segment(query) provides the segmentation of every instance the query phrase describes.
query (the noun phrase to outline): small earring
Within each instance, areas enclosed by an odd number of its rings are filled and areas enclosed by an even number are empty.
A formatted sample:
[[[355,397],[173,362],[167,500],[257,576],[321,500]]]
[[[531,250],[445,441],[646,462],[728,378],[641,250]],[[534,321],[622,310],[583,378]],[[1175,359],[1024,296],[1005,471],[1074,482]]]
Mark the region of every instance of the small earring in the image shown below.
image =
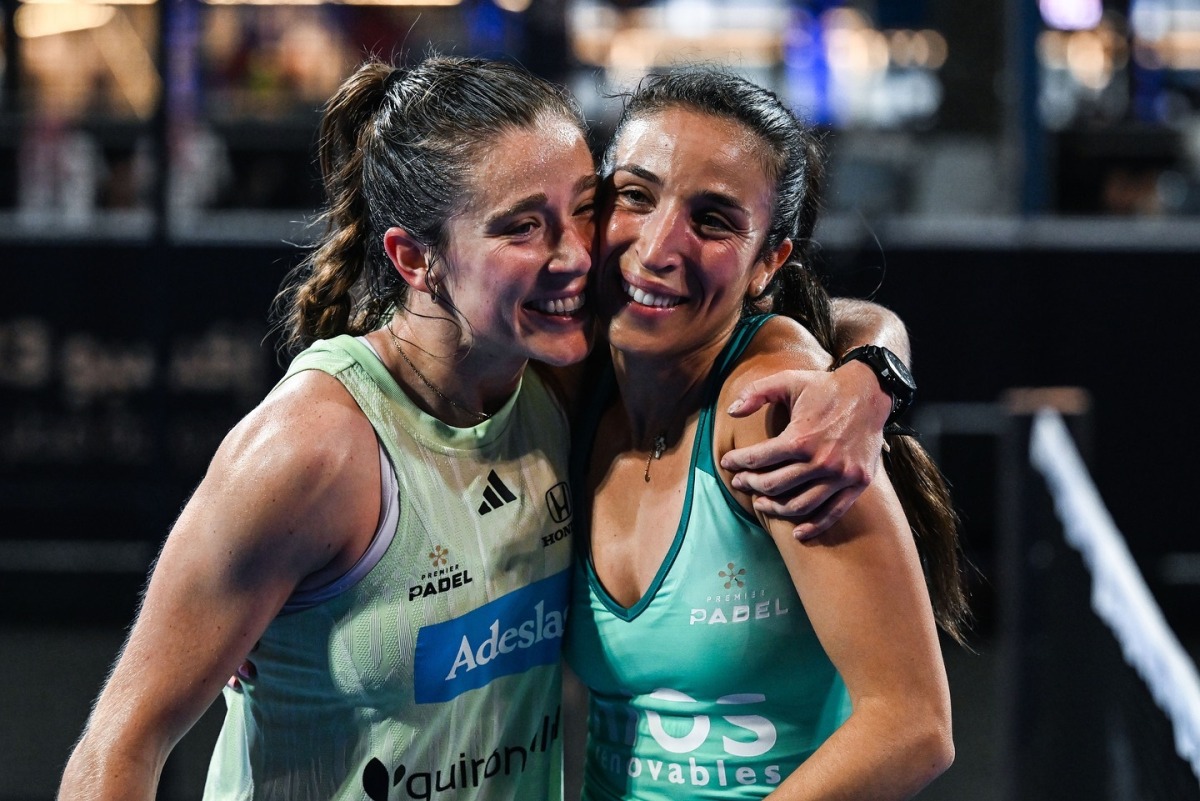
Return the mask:
[[[426,285],[429,291],[430,297],[435,304],[441,304],[441,299],[438,293],[438,288],[435,280],[436,276],[431,269],[427,269],[426,278]]]

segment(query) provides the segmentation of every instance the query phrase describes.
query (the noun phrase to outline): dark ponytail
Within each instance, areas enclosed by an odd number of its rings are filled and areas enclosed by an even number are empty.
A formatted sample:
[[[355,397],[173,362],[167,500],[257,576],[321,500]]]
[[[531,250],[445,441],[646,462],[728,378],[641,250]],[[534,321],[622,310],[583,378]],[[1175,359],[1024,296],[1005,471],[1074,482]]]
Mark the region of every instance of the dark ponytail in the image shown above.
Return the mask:
[[[822,144],[815,131],[792,113],[774,93],[720,68],[682,69],[646,78],[629,100],[603,162],[604,174],[611,173],[616,142],[629,121],[677,106],[740,122],[757,135],[764,147],[769,176],[775,180],[774,206],[762,252],[763,256],[791,238],[793,250],[760,297],[746,300],[743,313],[774,312],[792,317],[807,327],[826,350],[836,356],[830,297],[812,267],[815,249],[813,235],[819,214],[825,159]],[[906,513],[923,566],[937,622],[942,630],[963,645],[970,616],[962,574],[963,560],[958,540],[959,520],[953,506],[947,482],[932,459],[913,437],[889,432],[884,463]]]

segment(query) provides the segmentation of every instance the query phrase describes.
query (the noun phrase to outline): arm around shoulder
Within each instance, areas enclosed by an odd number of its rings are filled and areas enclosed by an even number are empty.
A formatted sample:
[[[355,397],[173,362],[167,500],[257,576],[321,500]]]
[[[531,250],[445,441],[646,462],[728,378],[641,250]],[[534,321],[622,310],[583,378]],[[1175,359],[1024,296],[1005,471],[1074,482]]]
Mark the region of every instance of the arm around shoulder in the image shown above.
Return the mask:
[[[872,344],[888,348],[910,366],[912,358],[911,345],[905,324],[899,316],[885,307],[871,301],[848,298],[831,298],[831,306],[834,322],[834,358],[839,357],[855,347]]]

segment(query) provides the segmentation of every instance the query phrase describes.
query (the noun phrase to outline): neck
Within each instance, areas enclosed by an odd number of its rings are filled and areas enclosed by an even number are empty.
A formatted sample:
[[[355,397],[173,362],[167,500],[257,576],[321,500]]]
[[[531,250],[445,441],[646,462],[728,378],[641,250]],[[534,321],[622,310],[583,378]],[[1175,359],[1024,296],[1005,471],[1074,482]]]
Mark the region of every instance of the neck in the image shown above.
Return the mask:
[[[397,314],[385,328],[370,336],[392,375],[409,396],[422,410],[444,422],[459,427],[474,426],[486,420],[506,403],[518,386],[527,362],[522,359],[505,360],[485,357],[463,341],[460,333],[463,329],[460,323],[444,317],[422,316],[418,318]]]
[[[699,408],[703,399],[702,394],[713,361],[701,357],[677,359],[653,359],[627,355],[613,349],[612,358],[622,406],[628,423],[632,444],[642,450],[651,449],[656,438],[662,436],[669,444],[677,441],[689,419]]]

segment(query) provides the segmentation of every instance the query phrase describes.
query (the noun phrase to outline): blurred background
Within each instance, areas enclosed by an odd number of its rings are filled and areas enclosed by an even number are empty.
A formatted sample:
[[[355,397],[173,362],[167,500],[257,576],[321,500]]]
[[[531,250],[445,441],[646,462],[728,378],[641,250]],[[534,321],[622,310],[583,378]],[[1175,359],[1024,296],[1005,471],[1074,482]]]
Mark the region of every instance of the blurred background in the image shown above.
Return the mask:
[[[282,374],[267,309],[284,273],[301,259],[321,197],[313,149],[321,103],[367,53],[412,62],[430,50],[513,59],[573,90],[593,124],[594,145],[601,146],[620,110],[620,91],[648,72],[697,61],[723,62],[772,88],[826,133],[830,168],[820,240],[823,270],[834,293],[873,298],[899,312],[911,328],[920,393],[911,419],[953,483],[960,509],[977,621],[972,652],[948,645],[959,759],[923,799],[1185,799],[1198,794],[1196,776],[1176,756],[1175,740],[1148,701],[1129,720],[1106,705],[1122,654],[1094,658],[1088,575],[1060,535],[1028,524],[1026,439],[1032,396],[1066,416],[1104,503],[1192,670],[1200,646],[1200,553],[1195,502],[1197,297],[1200,282],[1200,0],[341,0],[0,0],[0,714],[0,801],[47,799],[133,615],[152,557],[222,437]],[[160,798],[197,799],[221,711],[219,702],[175,751],[164,777]],[[1167,790],[1146,790],[1144,775],[1183,775]]]

